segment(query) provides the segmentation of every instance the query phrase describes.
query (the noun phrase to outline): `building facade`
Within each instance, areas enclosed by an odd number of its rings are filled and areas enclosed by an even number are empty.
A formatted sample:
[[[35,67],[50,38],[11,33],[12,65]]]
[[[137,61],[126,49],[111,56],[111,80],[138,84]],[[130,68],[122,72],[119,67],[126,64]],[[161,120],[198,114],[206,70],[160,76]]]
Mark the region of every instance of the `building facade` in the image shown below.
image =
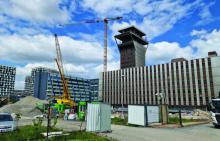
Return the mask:
[[[103,101],[110,104],[115,105],[142,104],[146,104],[151,105],[160,104],[159,98],[155,95],[158,93],[163,93],[164,97],[165,97],[162,102],[166,103],[172,107],[173,106],[205,107],[209,103],[212,98],[220,97],[220,57],[215,55],[208,56],[210,57],[191,60],[187,60],[182,58],[173,60],[169,63],[149,66],[141,67],[136,67],[123,69],[112,71],[105,72],[101,73],[100,78],[100,95]]]
[[[16,96],[21,97],[26,96],[25,93],[25,91],[24,90],[20,90],[16,89],[15,88],[14,93],[13,95]]]
[[[63,88],[60,76],[58,71],[50,69],[39,67],[41,68],[36,68],[32,70],[33,87],[34,93],[34,97],[36,97],[40,99],[46,99],[52,96],[59,96],[63,94]],[[85,79],[77,77],[67,76],[66,77],[67,81],[68,79],[68,88],[70,96],[73,100],[77,102],[80,101],[94,101],[98,99],[98,86],[98,79]]]
[[[24,95],[28,96],[33,95],[33,81],[31,76],[26,76],[25,79],[24,93]]]
[[[0,65],[0,97],[5,97],[11,95],[15,94],[14,93],[15,79],[16,72],[16,69],[17,68],[8,66]]]
[[[132,67],[145,66],[145,60],[146,48],[143,46],[148,45],[148,42],[144,39],[145,33],[144,33],[140,30],[134,26],[131,26],[120,30],[118,31],[121,33],[115,36],[116,42],[117,43],[120,54],[120,65],[121,69],[126,68]]]
[[[89,81],[89,85],[90,89],[89,87],[91,96],[91,101],[98,101],[99,100],[98,96],[99,84],[99,79],[90,79]]]

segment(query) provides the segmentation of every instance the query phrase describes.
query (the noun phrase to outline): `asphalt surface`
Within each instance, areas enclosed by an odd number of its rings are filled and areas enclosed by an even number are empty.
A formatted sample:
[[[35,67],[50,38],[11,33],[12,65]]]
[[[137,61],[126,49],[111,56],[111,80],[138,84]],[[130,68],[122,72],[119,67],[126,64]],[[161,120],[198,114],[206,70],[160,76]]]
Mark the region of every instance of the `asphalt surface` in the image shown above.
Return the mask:
[[[198,125],[189,127],[179,128],[158,128],[138,127],[130,127],[126,126],[112,125],[112,133],[107,134],[107,136],[117,139],[120,141],[220,141],[220,129],[217,129],[212,126],[212,124],[204,124],[202,125]]]
[[[106,136],[111,137],[120,141],[220,141],[220,129],[218,129],[214,128],[212,124],[204,124],[200,125],[196,125],[188,127],[178,128],[160,128],[140,127],[133,127],[116,125],[112,125],[112,132],[110,133],[105,133]],[[56,126],[56,127],[64,130],[65,131],[70,131],[81,130],[85,129],[85,122],[82,123],[77,121],[67,121],[59,120]],[[28,120],[26,119],[24,120],[20,120],[18,125],[21,126],[33,124],[31,119]],[[46,121],[44,120],[43,124],[46,125]]]

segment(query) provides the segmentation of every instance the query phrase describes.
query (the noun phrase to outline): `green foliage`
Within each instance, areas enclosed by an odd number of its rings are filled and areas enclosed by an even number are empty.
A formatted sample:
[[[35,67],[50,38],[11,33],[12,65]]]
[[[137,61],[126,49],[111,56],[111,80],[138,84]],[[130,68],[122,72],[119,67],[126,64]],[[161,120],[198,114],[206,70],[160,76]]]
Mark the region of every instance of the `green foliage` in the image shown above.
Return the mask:
[[[112,124],[121,125],[128,125],[128,119],[126,116],[124,119],[117,117],[113,118],[112,117],[111,122]]]
[[[41,127],[43,122],[43,117],[38,117],[32,120],[34,126],[37,127]]]
[[[97,134],[88,132],[78,131],[74,131],[76,132],[72,132],[70,135],[66,136],[61,136],[51,139],[51,141],[115,141],[115,140],[104,137],[98,136]]]
[[[28,125],[30,126],[25,126],[21,127],[17,130],[16,131],[2,134],[0,134],[0,139],[3,141],[12,141],[25,140],[23,141],[28,140],[26,141],[30,140],[33,140],[41,138],[43,138],[43,136],[39,133],[46,132],[46,128],[40,127],[36,128],[32,126]]]
[[[177,116],[175,117],[169,117],[169,124],[179,124],[179,117]],[[193,122],[194,122],[205,121],[201,119],[191,119],[193,118],[189,119],[182,118],[182,123]]]
[[[15,121],[19,121],[21,118],[21,114],[20,113],[16,113],[15,119],[17,120]]]
[[[12,132],[1,134],[0,133],[0,137],[1,141],[31,141],[29,140],[36,141],[47,141],[47,139],[41,135],[41,133],[46,132],[46,127],[42,126],[37,126],[39,127],[29,125],[28,126],[24,126],[19,128],[19,130]],[[70,135],[65,136],[61,136],[57,137],[49,138],[49,141],[117,141],[115,140],[104,137],[98,136],[97,134],[93,133],[86,132],[80,131],[73,131],[75,132],[71,132]],[[58,129],[54,129],[54,128],[49,131],[58,131]]]
[[[54,117],[53,120],[53,125],[51,126],[55,127],[58,121],[58,117]]]

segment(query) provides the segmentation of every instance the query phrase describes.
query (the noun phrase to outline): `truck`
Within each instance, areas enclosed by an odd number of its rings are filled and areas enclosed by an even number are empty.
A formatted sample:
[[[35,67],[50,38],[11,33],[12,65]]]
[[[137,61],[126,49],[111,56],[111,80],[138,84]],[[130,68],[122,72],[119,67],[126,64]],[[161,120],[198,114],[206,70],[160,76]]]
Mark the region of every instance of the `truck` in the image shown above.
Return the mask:
[[[211,117],[213,125],[217,128],[219,128],[220,126],[220,98],[216,98],[218,99],[212,99],[209,105],[208,109],[210,112]]]

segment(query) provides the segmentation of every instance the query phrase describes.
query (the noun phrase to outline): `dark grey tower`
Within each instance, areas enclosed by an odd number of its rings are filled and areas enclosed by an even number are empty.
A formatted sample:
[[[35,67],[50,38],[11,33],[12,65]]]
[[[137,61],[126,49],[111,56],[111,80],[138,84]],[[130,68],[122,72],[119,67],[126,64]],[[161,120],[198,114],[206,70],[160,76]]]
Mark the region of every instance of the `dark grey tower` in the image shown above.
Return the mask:
[[[120,53],[120,63],[121,69],[125,68],[141,66],[145,66],[145,59],[146,49],[144,46],[144,45],[148,45],[148,43],[143,37],[146,35],[143,32],[134,26],[132,26],[119,30],[120,34],[115,36],[116,42],[118,46]],[[119,42],[116,40],[120,40],[120,42]]]

